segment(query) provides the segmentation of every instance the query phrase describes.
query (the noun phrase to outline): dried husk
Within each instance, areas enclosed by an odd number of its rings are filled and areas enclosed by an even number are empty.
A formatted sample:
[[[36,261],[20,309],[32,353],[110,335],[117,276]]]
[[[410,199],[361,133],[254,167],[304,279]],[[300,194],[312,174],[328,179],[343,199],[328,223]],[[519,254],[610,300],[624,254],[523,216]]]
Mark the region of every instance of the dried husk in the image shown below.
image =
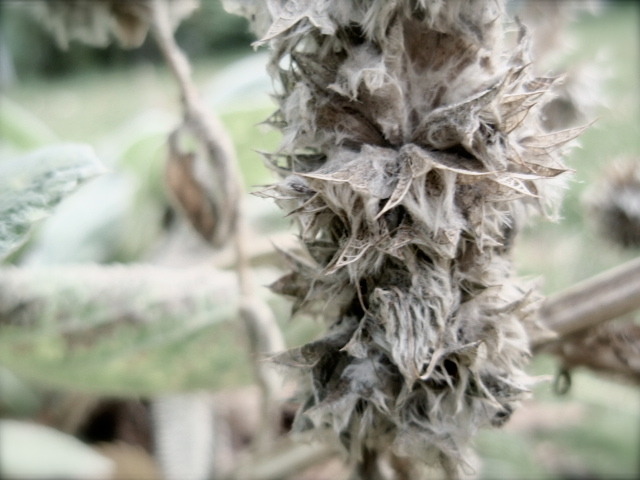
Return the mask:
[[[295,427],[333,429],[360,467],[385,452],[440,466],[448,476],[458,476],[472,435],[479,427],[504,424],[531,383],[523,370],[529,355],[527,330],[539,329],[534,315],[540,296],[514,276],[510,253],[514,235],[530,214],[540,212],[553,216],[563,181],[562,150],[582,129],[545,133],[538,114],[555,79],[534,77],[527,54],[527,38],[522,26],[517,48],[504,55],[501,50],[503,11],[501,1],[349,0],[243,2],[237,7],[260,21],[253,27],[272,48],[271,74],[279,83],[279,110],[267,121],[284,132],[280,149],[265,158],[284,179],[259,193],[274,199],[298,224],[306,258],[286,254],[293,271],[272,285],[275,291],[294,297],[294,311],[320,314],[329,326],[324,338],[282,354],[275,361],[300,369],[306,387]]]
[[[140,46],[144,41],[151,25],[151,0],[38,0],[25,2],[25,6],[31,10],[35,17],[45,25],[62,48],[67,48],[70,40],[77,40],[93,46],[104,47],[115,37],[123,48],[132,48]],[[166,0],[174,29],[185,18],[189,16],[199,5],[199,0]]]

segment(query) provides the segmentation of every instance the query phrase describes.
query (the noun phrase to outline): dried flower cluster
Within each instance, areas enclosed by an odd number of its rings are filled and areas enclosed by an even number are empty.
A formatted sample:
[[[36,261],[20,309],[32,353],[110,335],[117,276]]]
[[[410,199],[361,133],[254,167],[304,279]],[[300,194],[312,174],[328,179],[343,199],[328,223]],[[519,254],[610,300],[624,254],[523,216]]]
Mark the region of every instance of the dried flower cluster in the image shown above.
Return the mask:
[[[603,175],[602,179],[586,192],[585,201],[590,216],[595,222],[599,231],[609,240],[623,247],[630,248],[640,248],[640,159],[630,159],[613,163],[608,171]]]
[[[537,328],[534,314],[537,296],[514,279],[509,253],[515,232],[530,212],[553,210],[560,181],[551,180],[564,172],[560,149],[580,131],[543,132],[537,114],[554,79],[534,77],[530,71],[524,28],[516,49],[503,57],[500,47],[504,23],[502,2],[491,0],[348,0],[243,2],[239,9],[257,19],[272,18],[261,41],[272,46],[271,74],[280,84],[279,109],[269,121],[284,132],[279,151],[267,157],[284,179],[261,193],[274,199],[297,220],[308,259],[287,255],[295,270],[274,284],[274,290],[295,297],[295,311],[321,313],[329,325],[324,338],[279,356],[278,361],[301,369],[310,381],[297,421],[298,428],[333,428],[357,462],[385,450],[441,466],[452,476],[461,465],[468,440],[479,426],[504,424],[527,389],[528,379],[522,370],[528,356],[527,329]]]
[[[111,36],[115,36],[122,46],[127,48],[138,47],[143,43],[151,24],[151,0],[42,0],[25,2],[25,6],[31,9],[34,15],[46,25],[61,46],[66,47],[71,39],[96,46],[105,46],[111,42]],[[174,28],[198,6],[200,0],[166,0],[169,7]]]

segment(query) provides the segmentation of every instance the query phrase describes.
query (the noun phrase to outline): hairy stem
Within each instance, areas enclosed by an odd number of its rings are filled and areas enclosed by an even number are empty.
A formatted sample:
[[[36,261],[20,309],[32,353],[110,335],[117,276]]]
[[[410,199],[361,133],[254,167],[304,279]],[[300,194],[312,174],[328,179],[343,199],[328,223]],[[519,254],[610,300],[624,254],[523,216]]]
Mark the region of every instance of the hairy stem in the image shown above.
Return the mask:
[[[564,338],[640,308],[640,258],[607,271],[577,284],[564,291],[551,296],[547,299],[541,308],[539,313],[544,324],[560,336],[550,340],[556,342]],[[547,344],[549,340],[534,342],[534,348],[538,349]]]
[[[221,173],[221,177],[231,181],[236,192],[242,192],[242,178],[236,163],[231,141],[219,120],[208,111],[204,109],[196,88],[192,81],[190,63],[175,41],[170,26],[165,0],[153,0],[153,23],[155,38],[178,83],[180,90],[186,121],[195,125],[194,131],[201,135],[199,139],[205,143],[210,151],[217,171]],[[274,404],[275,392],[278,386],[278,380],[262,361],[264,355],[284,348],[283,337],[272,313],[269,308],[257,294],[249,263],[249,256],[246,243],[247,227],[241,211],[239,211],[233,240],[236,254],[236,268],[240,292],[240,315],[245,325],[249,342],[250,357],[254,370],[256,379],[263,391],[263,418],[265,422],[272,422],[274,412],[277,408]],[[272,436],[274,428],[262,428],[265,440]]]

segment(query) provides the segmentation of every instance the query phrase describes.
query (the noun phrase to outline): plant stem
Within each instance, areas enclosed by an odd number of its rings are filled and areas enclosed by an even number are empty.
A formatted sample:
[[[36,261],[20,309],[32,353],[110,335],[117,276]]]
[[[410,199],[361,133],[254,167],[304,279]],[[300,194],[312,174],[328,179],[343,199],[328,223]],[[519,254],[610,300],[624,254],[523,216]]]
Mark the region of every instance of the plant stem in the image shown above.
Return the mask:
[[[640,308],[640,257],[577,284],[560,293],[550,296],[543,305],[539,312],[542,322],[560,336],[543,341],[534,342],[534,349],[539,349],[550,341],[555,342],[560,341],[564,338]]]
[[[232,182],[232,193],[241,192],[243,183],[236,161],[232,143],[221,122],[209,111],[202,108],[202,102],[192,80],[190,63],[176,43],[171,29],[165,0],[153,0],[153,23],[155,38],[177,81],[180,91],[186,121],[192,123],[196,132],[212,154],[212,160],[222,179]],[[257,294],[249,262],[246,239],[249,230],[239,208],[237,222],[233,238],[236,256],[236,269],[241,297],[240,306],[240,315],[245,325],[249,342],[250,359],[252,363],[256,379],[263,391],[263,421],[272,423],[277,408],[274,404],[275,392],[279,385],[279,380],[261,360],[264,355],[284,348],[284,341],[280,330],[270,309]],[[273,435],[273,428],[262,428],[264,440],[259,440],[258,445],[262,444]]]

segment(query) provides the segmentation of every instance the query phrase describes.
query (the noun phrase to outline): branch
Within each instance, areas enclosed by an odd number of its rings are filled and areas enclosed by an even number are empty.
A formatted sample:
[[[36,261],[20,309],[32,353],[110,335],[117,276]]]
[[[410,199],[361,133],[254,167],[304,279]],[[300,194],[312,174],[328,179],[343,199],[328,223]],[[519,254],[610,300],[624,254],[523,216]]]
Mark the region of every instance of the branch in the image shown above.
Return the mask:
[[[204,148],[206,158],[205,163],[210,164],[214,171],[205,170],[205,175],[212,177],[197,179],[205,185],[219,210],[219,214],[213,220],[216,229],[224,238],[215,240],[219,243],[226,242],[236,229],[236,223],[240,218],[239,204],[243,185],[236,161],[235,150],[231,139],[221,121],[209,110],[204,108],[199,93],[192,79],[191,64],[175,41],[167,7],[167,0],[152,0],[152,22],[154,37],[162,53],[176,80],[180,93],[184,118],[183,126]],[[169,145],[172,155],[178,151],[175,135],[169,137]],[[199,200],[205,204],[207,194]],[[175,166],[170,163],[169,167]]]
[[[234,160],[233,147],[221,124],[216,118],[203,108],[196,88],[191,79],[191,70],[189,62],[176,43],[170,26],[166,2],[162,0],[153,0],[153,21],[155,37],[179,85],[186,121],[194,126],[193,133],[200,135],[209,150],[211,159],[221,178],[215,179],[221,187],[229,190],[232,196],[238,196],[242,189],[241,175]],[[246,242],[248,233],[248,228],[239,209],[239,200],[232,205],[238,205],[237,219],[227,215],[230,222],[237,222],[233,232],[236,255],[236,267],[241,296],[240,307],[240,314],[245,326],[249,342],[250,355],[256,378],[263,391],[263,421],[271,422],[277,409],[274,400],[280,382],[273,371],[268,368],[262,361],[265,354],[282,350],[285,344],[280,330],[271,311],[261,298],[255,294],[255,286],[249,263],[249,255]],[[265,433],[259,443],[264,445],[274,434],[273,424],[260,430]]]
[[[548,347],[544,350],[559,357],[562,365],[567,370],[577,367],[583,367],[640,385],[640,325],[633,323],[626,323],[612,322],[593,328],[585,332],[574,335]]]
[[[558,342],[575,333],[580,332],[633,311],[640,308],[640,258],[639,258],[590,278],[548,298],[539,311],[542,323],[559,335],[551,339],[534,341],[533,347],[536,350],[551,342]]]
[[[340,451],[337,445],[324,441],[311,443],[294,439],[290,437],[284,437],[273,443],[268,450],[261,455],[251,455],[228,475],[225,480],[276,480],[289,477],[293,475],[298,474],[307,468],[318,464],[338,455]]]
[[[574,367],[581,366],[640,384],[640,326],[634,323],[620,324],[607,322],[640,308],[640,259],[636,259],[584,281],[548,298],[539,311],[542,323],[558,335],[551,338],[534,340],[533,347],[535,352],[543,351],[557,356],[565,368],[570,369]]]

